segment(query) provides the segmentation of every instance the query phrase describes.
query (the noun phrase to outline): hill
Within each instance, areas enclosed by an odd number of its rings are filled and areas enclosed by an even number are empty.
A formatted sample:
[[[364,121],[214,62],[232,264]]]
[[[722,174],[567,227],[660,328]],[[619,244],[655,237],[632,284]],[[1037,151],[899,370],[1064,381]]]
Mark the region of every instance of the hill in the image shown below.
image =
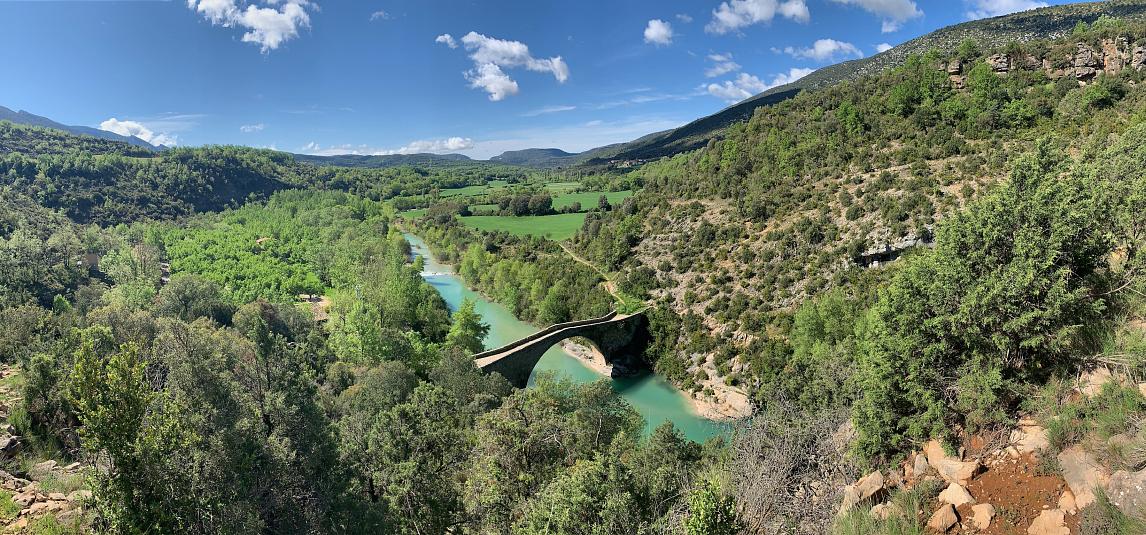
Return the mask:
[[[1048,7],[1004,16],[967,22],[947,27],[909,41],[877,55],[824,67],[793,83],[777,87],[676,129],[658,133],[603,151],[586,161],[591,164],[600,164],[612,161],[655,159],[702,147],[709,139],[721,136],[728,125],[749,119],[758,107],[773,105],[791,98],[803,91],[823,88],[878,73],[886,69],[901,65],[913,54],[923,54],[930,50],[952,50],[969,38],[984,48],[996,48],[1012,43],[1024,43],[1045,39],[1054,39],[1068,35],[1079,21],[1092,22],[1104,14],[1127,21],[1146,20],[1146,2],[1139,0],[1122,0]]]
[[[143,140],[133,136],[123,136],[115,133],[84,126],[71,126],[62,124],[47,118],[24,111],[15,111],[0,105],[0,121],[11,121],[12,123],[61,130],[78,135],[82,135],[126,143],[132,145],[149,149],[154,149],[158,148]]]
[[[419,153],[417,154],[374,155],[344,155],[322,156],[299,154],[292,155],[297,161],[322,166],[334,166],[358,168],[384,168],[404,166],[449,165],[474,162],[469,157],[459,154],[441,154]]]
[[[495,162],[513,165],[519,165],[531,167],[557,167],[574,163],[578,155],[554,148],[532,148],[513,151],[507,151],[497,156],[490,158],[490,162]]]

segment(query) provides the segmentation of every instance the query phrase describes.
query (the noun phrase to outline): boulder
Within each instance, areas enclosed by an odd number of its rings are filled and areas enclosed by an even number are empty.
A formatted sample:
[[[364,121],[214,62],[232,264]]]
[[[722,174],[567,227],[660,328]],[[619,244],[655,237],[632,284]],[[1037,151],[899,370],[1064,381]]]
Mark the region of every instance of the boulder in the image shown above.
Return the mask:
[[[1019,456],[1030,453],[1034,453],[1049,448],[1049,441],[1047,435],[1047,431],[1032,420],[1028,419],[1021,419],[1017,428],[1012,431],[1010,435],[1010,443]]]
[[[1086,67],[1096,68],[1101,66],[1101,55],[1084,42],[1077,43],[1076,52],[1073,58],[1073,65],[1075,68]]]
[[[22,440],[20,436],[6,436],[1,438],[0,439],[0,453],[4,457],[12,457],[19,453],[22,447]]]
[[[1076,507],[1081,510],[1095,501],[1094,490],[1103,487],[1109,479],[1109,475],[1103,467],[1087,452],[1082,447],[1075,445],[1061,452],[1058,457],[1064,479],[1075,497]]]
[[[913,467],[913,473],[915,478],[920,478],[928,472],[929,468],[928,459],[926,455],[922,453],[915,455]]]
[[[854,484],[845,487],[839,514],[844,514],[861,502],[871,499],[884,490],[884,478],[881,472],[877,470],[865,476]]]
[[[1106,494],[1111,503],[1129,516],[1139,516],[1146,512],[1146,469],[1136,472],[1130,472],[1123,470],[1113,473],[1105,487]]]
[[[1132,56],[1130,66],[1138,70],[1142,70],[1146,65],[1146,45],[1138,44],[1133,47]]]
[[[988,57],[986,61],[993,70],[998,73],[1005,73],[1010,71],[1011,63],[1011,59],[1008,55],[999,53],[1000,54],[994,54]]]
[[[43,462],[34,464],[30,471],[34,473],[46,474],[50,472],[58,466],[57,462],[54,460],[48,460]]]
[[[945,480],[951,483],[958,483],[962,485],[971,479],[977,472],[980,466],[978,461],[970,461],[964,462],[947,455],[938,441],[932,440],[925,445],[924,450],[928,462],[939,474]]]
[[[1114,378],[1109,370],[1105,368],[1096,368],[1095,370],[1082,373],[1078,379],[1078,391],[1083,395],[1089,398],[1093,397],[1099,394],[1106,383],[1114,381]]]
[[[927,526],[932,529],[937,531],[943,533],[958,523],[959,519],[955,508],[949,504],[945,504],[935,511],[928,521]]]
[[[972,506],[972,523],[980,530],[986,530],[989,528],[995,514],[995,509],[992,504],[985,503]]]
[[[1058,501],[1058,508],[1068,514],[1074,515],[1078,511],[1075,497],[1069,488],[1064,490]]]
[[[905,515],[902,509],[897,505],[893,503],[881,503],[872,507],[870,514],[872,518],[879,520],[886,520],[893,517],[898,518],[904,518]]]
[[[957,483],[951,483],[948,487],[939,494],[938,498],[940,502],[947,503],[957,507],[965,504],[974,503],[974,499],[966,489]]]
[[[962,73],[962,61],[959,59],[955,59],[946,64],[946,70],[947,74],[952,75],[957,75]]]
[[[56,492],[52,492],[54,493],[49,493],[48,497],[50,500],[61,501],[65,501],[67,498],[64,493]]]
[[[1065,524],[1065,516],[1062,510],[1056,509],[1042,510],[1040,515],[1032,522],[1027,531],[1028,535],[1070,535],[1070,531]]]

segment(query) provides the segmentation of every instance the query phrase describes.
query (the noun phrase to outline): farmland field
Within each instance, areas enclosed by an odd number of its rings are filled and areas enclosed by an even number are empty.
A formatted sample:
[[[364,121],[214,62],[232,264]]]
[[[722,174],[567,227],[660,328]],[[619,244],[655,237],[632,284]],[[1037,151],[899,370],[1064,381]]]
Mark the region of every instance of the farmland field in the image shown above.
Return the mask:
[[[464,217],[460,219],[463,224],[472,228],[487,231],[505,231],[515,235],[523,236],[527,235],[540,236],[555,240],[562,240],[572,237],[581,227],[587,214],[581,213],[540,216],[476,216]]]
[[[555,196],[553,200],[553,209],[559,210],[571,205],[575,202],[579,202],[583,210],[587,210],[596,208],[600,196],[603,192],[584,192],[580,193],[569,193]],[[611,205],[615,205],[619,204],[625,199],[632,195],[633,191],[627,191],[612,192],[604,193]]]

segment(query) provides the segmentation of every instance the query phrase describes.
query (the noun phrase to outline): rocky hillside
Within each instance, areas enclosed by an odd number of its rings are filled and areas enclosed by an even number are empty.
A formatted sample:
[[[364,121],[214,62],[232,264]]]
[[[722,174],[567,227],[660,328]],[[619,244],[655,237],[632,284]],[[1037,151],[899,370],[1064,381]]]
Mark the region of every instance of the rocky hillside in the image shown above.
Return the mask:
[[[1129,21],[1146,19],[1146,2],[1139,0],[1115,0],[1044,8],[950,26],[909,41],[877,55],[825,67],[795,82],[774,88],[725,109],[713,115],[699,119],[677,129],[650,135],[597,155],[590,163],[602,164],[612,161],[637,161],[653,159],[699,148],[709,139],[723,135],[723,130],[732,124],[746,120],[760,107],[773,105],[793,97],[801,91],[818,89],[876,74],[890,68],[902,65],[912,55],[925,53],[930,50],[952,50],[968,39],[976,41],[984,48],[1002,47],[1010,43],[1023,43],[1065,37],[1081,21],[1089,23],[1104,15]]]
[[[1138,133],[1121,141],[1122,150],[1108,147],[1133,125],[1146,103],[1144,29],[1108,18],[1074,36],[1053,41],[991,49],[968,43],[944,55],[916,56],[900,68],[800,95],[781,104],[758,111],[751,121],[732,126],[724,139],[710,142],[704,149],[645,165],[629,177],[645,185],[645,190],[603,220],[590,219],[575,241],[586,257],[618,272],[621,290],[658,301],[682,318],[681,345],[661,371],[700,396],[719,396],[730,388],[767,393],[785,356],[792,314],[807,300],[838,288],[861,296],[891,274],[883,267],[919,245],[930,245],[937,224],[998,184],[1039,137],[1051,137],[1058,148],[1081,159],[1080,169],[1110,165],[1137,143]]]

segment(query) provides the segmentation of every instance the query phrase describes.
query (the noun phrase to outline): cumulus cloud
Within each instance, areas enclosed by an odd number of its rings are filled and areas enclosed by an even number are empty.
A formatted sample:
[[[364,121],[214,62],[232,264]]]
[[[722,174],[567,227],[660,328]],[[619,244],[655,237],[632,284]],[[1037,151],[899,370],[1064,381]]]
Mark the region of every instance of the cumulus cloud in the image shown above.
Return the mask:
[[[246,30],[242,37],[242,41],[259,45],[263,54],[276,49],[285,42],[299,36],[299,28],[310,27],[310,10],[318,10],[317,5],[307,0],[261,0],[261,4],[256,0],[249,2],[245,0],[187,0],[188,7],[200,14],[213,25],[238,28]]]
[[[674,36],[674,32],[671,23],[658,19],[649,20],[643,34],[646,43],[662,46],[671,44]]]
[[[383,10],[379,10],[372,13],[370,17],[371,22],[378,20],[388,20],[392,18],[389,13]]]
[[[922,16],[923,12],[918,8],[916,2],[909,0],[831,0],[837,3],[847,5],[855,5],[882,18],[882,32],[887,33],[896,31],[907,21]]]
[[[486,36],[472,31],[462,37],[461,41],[474,64],[473,68],[462,73],[472,88],[481,89],[487,92],[491,101],[500,101],[519,92],[519,86],[504,70],[514,68],[523,68],[530,71],[551,73],[559,83],[567,82],[569,75],[569,68],[560,56],[548,58],[536,58],[532,56],[527,45],[518,41],[504,40]],[[434,40],[455,49],[458,43],[448,34],[443,34]]]
[[[729,0],[720,4],[717,9],[712,11],[712,20],[706,25],[705,30],[710,33],[725,34],[753,24],[770,22],[777,15],[800,22],[806,22],[810,20],[810,13],[804,0]]]
[[[519,92],[519,85],[507,75],[496,63],[481,63],[476,65],[474,69],[469,70],[464,73],[465,79],[470,82],[470,87],[488,92],[490,101],[500,101]]]
[[[733,61],[732,54],[710,54],[706,58],[714,64],[705,70],[705,76],[711,78],[718,77],[731,72],[739,71],[740,65]]]
[[[845,56],[863,57],[863,53],[853,44],[832,39],[820,39],[815,41],[811,47],[803,47],[799,48],[788,46],[783,51],[787,54],[797,58],[812,59],[818,61],[830,60],[840,56]]]
[[[413,141],[402,147],[395,149],[386,149],[372,148],[365,145],[337,145],[324,147],[313,141],[308,143],[299,149],[303,153],[322,156],[339,155],[396,155],[429,153],[442,154],[468,150],[474,147],[473,139],[461,137],[450,137],[442,139]]]
[[[257,124],[245,125],[240,126],[240,131],[244,133],[253,133],[262,131],[266,126],[262,123],[255,123]]]
[[[1046,2],[1030,0],[964,0],[969,9],[966,13],[966,17],[972,20],[998,16],[1049,6]]]
[[[149,128],[142,124],[136,121],[126,120],[119,120],[113,117],[101,122],[99,128],[102,130],[125,136],[134,136],[153,145],[159,146],[160,145],[173,146],[178,144],[178,140],[176,136],[163,133],[154,132]]]
[[[876,51],[880,53],[884,52],[893,48],[894,48],[892,44],[886,43],[880,43],[875,46]]]
[[[769,89],[793,82],[811,73],[815,69],[805,68],[791,68],[788,72],[775,75],[770,82],[766,82],[755,76],[745,73],[740,73],[736,79],[717,84],[717,83],[710,84],[705,88],[709,94],[732,104],[739,102]]]
[[[435,39],[435,43],[444,44],[452,49],[456,49],[458,45],[455,39],[450,34],[446,33],[438,36]]]
[[[693,17],[687,14],[675,14],[675,18],[679,21],[686,24],[693,22]]]
[[[379,154],[405,154],[428,153],[447,153],[465,150],[473,148],[474,144],[473,140],[469,138],[457,137],[450,137],[445,139],[431,140],[422,140],[414,141],[400,148],[390,151],[384,151]]]

